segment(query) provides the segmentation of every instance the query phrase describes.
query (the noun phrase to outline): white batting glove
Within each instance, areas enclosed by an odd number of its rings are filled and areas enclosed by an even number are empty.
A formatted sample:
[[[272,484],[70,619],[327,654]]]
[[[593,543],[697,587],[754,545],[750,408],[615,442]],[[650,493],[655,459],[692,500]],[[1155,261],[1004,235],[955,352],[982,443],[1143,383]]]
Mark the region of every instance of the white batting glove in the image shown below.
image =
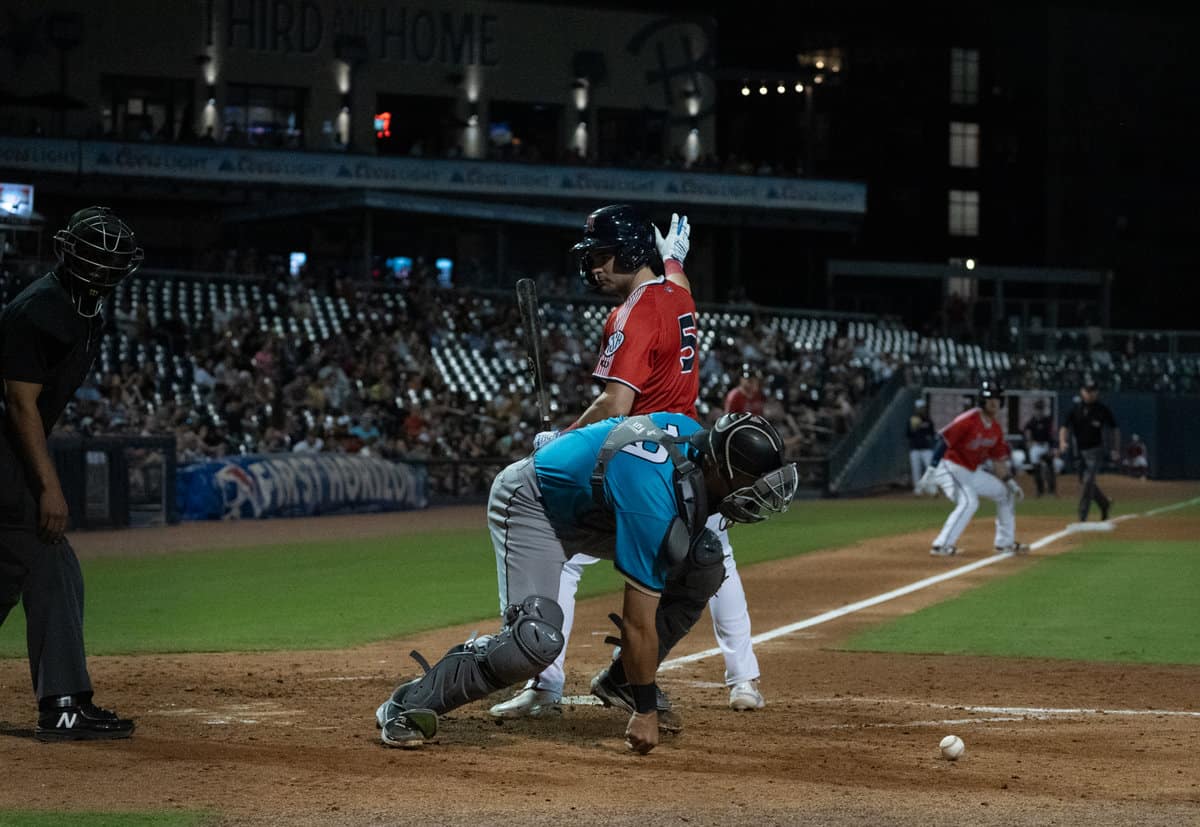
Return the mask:
[[[1011,478],[1006,481],[1005,484],[1011,498],[1018,503],[1023,501],[1024,497],[1024,493],[1022,489],[1015,479]]]
[[[939,487],[935,481],[936,469],[934,466],[928,466],[925,470],[916,487],[920,490],[936,491]]]
[[[557,438],[561,432],[557,430],[546,431],[540,432],[534,436],[533,447],[535,451],[545,446]]]
[[[687,217],[673,213],[668,231],[665,237],[655,225],[656,246],[661,257],[665,261],[672,259],[682,265],[690,249],[690,227]]]

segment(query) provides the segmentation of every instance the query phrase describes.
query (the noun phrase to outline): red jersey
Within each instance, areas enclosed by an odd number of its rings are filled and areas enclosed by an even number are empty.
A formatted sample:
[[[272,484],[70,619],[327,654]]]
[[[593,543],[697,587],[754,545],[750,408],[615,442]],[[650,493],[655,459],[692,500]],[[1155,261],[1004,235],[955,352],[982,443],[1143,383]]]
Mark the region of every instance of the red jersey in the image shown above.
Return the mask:
[[[982,412],[980,408],[972,408],[959,415],[940,432],[945,440],[947,445],[944,457],[969,470],[974,471],[987,459],[1006,459],[1010,454],[1010,450],[1005,438],[1004,432],[998,421],[992,420],[990,425],[985,426]]]
[[[764,415],[765,395],[760,391],[753,396],[749,396],[739,387],[735,387],[726,394],[724,409],[726,413],[749,412],[760,416]]]
[[[661,278],[642,285],[610,313],[604,328],[603,350],[592,376],[604,382],[615,381],[630,387],[636,393],[630,416],[660,411],[679,413],[696,418],[695,404],[699,393],[699,347],[695,305],[690,293],[678,285]]]

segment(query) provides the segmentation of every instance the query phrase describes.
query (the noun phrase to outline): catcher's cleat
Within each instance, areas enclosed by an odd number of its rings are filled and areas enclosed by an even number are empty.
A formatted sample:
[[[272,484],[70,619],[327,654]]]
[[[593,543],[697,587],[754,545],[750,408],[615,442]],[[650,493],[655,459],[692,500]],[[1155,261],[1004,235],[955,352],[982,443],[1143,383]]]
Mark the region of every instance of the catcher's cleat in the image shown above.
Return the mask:
[[[411,709],[398,712],[384,722],[381,728],[381,740],[383,744],[393,747],[408,748],[420,747],[426,739],[432,738],[437,733],[438,721],[436,713],[427,709]]]
[[[618,684],[610,678],[609,668],[605,668],[591,680],[591,694],[598,698],[604,705],[620,709],[632,715],[635,711],[632,689],[628,683]],[[670,733],[679,733],[683,728],[682,718],[673,710],[670,699],[662,689],[656,685],[656,704],[658,715],[658,728],[662,731]]]
[[[489,714],[498,718],[519,718],[526,717],[535,718],[548,717],[562,714],[561,697],[560,693],[538,687],[532,681],[509,700],[492,706],[489,710]]]
[[[417,683],[419,679],[413,679],[397,687],[388,699],[377,708],[375,715],[377,728],[383,728],[387,720],[404,710],[399,700],[403,698],[409,688]]]
[[[954,556],[958,554],[958,550],[956,546],[950,545],[943,546],[933,545],[930,550],[930,554],[933,556]]]
[[[996,546],[995,548],[996,552],[1001,553],[1026,554],[1030,552],[1031,548],[1028,544],[1018,542],[1014,542],[1013,544],[1006,546]]]

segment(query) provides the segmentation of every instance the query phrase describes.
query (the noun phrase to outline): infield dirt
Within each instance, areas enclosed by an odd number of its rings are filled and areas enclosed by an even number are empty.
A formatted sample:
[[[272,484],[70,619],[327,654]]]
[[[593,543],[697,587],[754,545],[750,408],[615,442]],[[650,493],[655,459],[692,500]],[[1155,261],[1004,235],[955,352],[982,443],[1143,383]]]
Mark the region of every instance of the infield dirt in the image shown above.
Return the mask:
[[[568,706],[561,718],[497,723],[485,710],[507,692],[447,715],[437,741],[412,752],[380,746],[372,712],[399,679],[417,673],[408,651],[416,648],[432,659],[486,623],[462,626],[348,650],[92,658],[98,700],[138,719],[137,735],[127,742],[45,745],[30,738],[33,710],[25,661],[0,659],[0,809],[136,811],[205,810],[226,824],[668,825],[1085,824],[1175,825],[1200,823],[1200,667],[842,652],[832,648],[858,629],[923,607],[1080,543],[1074,535],[1026,558],[1012,558],[921,591],[757,646],[768,706],[752,714],[729,711],[719,656],[663,673],[662,682],[685,717],[685,730],[642,758],[623,749],[624,715],[595,706]],[[882,593],[990,554],[991,522],[977,519],[963,539],[964,556],[948,560],[928,556],[931,530],[749,567],[742,572],[757,633]],[[449,509],[424,513],[247,524],[193,525],[72,537],[81,556],[130,551],[135,540],[149,552],[256,542],[256,531],[272,538],[394,534],[442,520],[459,527],[483,522],[482,509]],[[619,598],[612,594],[581,603],[568,660],[568,694],[586,695],[588,679],[610,656],[602,641]],[[1200,514],[1194,509],[1167,520],[1148,518],[1121,522],[1113,538],[1200,539]],[[1196,485],[1113,480],[1118,503],[1151,485],[1158,496],[1196,497]],[[707,616],[674,654],[700,651],[715,645]],[[1021,538],[1035,538],[1062,528],[1061,521],[1018,517]],[[964,737],[967,753],[955,763],[941,759],[937,743],[950,732]],[[1033,708],[1077,711],[1034,714]]]

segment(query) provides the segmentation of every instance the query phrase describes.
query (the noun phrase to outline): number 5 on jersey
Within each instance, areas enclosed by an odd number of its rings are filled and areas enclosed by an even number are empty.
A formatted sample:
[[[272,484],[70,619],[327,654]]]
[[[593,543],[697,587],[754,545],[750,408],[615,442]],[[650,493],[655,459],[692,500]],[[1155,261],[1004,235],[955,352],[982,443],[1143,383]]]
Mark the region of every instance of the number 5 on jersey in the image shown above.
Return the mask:
[[[681,373],[687,374],[692,372],[697,356],[697,347],[698,341],[695,317],[689,312],[678,317],[680,332],[680,355]]]

